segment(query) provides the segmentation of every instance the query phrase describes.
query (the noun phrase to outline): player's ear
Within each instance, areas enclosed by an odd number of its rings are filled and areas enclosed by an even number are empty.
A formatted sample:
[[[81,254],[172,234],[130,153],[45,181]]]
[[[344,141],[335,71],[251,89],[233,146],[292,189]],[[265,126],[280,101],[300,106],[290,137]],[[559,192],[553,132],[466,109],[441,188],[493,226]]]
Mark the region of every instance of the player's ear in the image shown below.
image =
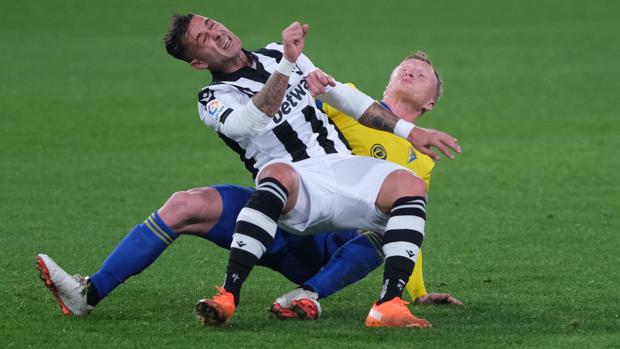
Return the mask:
[[[423,106],[423,109],[426,111],[431,111],[435,104],[435,101],[431,101],[433,100],[430,101]]]
[[[190,63],[191,66],[195,69],[199,70],[206,69],[208,68],[208,64],[203,61],[195,59],[193,59]]]

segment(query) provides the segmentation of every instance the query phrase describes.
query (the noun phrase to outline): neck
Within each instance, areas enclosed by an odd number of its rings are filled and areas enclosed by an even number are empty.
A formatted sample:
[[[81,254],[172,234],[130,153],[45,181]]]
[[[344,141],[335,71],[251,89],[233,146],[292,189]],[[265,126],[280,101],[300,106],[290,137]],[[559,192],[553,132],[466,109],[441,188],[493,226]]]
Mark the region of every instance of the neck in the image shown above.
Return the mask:
[[[239,56],[238,56],[224,64],[222,69],[218,69],[214,70],[223,73],[231,73],[243,68],[251,66],[252,63],[251,60],[245,52],[245,51],[241,50]]]
[[[389,96],[384,96],[383,102],[388,105],[392,112],[397,116],[407,121],[411,122],[415,122],[422,113],[420,109],[413,106],[409,103],[403,102],[397,99],[393,98]]]

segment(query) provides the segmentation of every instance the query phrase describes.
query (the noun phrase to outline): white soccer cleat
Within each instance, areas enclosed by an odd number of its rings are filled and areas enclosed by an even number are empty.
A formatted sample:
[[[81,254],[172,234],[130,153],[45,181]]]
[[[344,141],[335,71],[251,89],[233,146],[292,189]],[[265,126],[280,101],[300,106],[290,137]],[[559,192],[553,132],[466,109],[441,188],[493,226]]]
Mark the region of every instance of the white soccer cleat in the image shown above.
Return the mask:
[[[317,319],[321,312],[320,304],[318,301],[318,293],[300,288],[297,288],[277,298],[272,305],[271,310],[278,318],[283,319],[298,318],[306,320],[307,319]]]
[[[41,280],[45,283],[46,287],[51,291],[64,314],[68,316],[81,316],[86,315],[95,308],[87,304],[87,300],[86,293],[88,289],[89,282],[88,277],[84,278],[76,274],[72,276],[67,273],[61,268],[48,256],[44,254],[37,254],[37,267],[39,271]]]

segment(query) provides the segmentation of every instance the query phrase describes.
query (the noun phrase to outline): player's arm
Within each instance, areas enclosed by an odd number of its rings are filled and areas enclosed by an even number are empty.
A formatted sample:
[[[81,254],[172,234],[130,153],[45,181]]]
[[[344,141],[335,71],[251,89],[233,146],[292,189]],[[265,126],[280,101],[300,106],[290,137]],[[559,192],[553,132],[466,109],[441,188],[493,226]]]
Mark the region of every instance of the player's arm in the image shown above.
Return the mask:
[[[298,22],[294,22],[282,32],[283,52],[283,58],[276,70],[267,81],[259,93],[254,96],[251,101],[256,108],[265,115],[270,118],[274,116],[278,111],[281,105],[288,85],[289,77],[294,67],[295,63],[302,52],[304,47],[304,40],[309,28],[307,24],[302,25]]]
[[[373,99],[362,92],[351,87],[335,81],[332,77],[318,69],[306,76],[311,94],[357,120],[362,124],[369,127],[393,133],[407,140],[418,150],[438,161],[439,157],[430,147],[436,147],[449,158],[453,158],[450,149],[458,153],[462,152],[455,138],[444,132],[436,130],[417,127],[412,123],[399,118],[390,111],[384,108]]]
[[[226,136],[234,139],[250,135],[255,135],[261,132],[270,122],[272,118],[278,111],[282,103],[289,79],[296,62],[304,47],[304,38],[308,30],[308,25],[302,25],[298,22],[294,22],[282,32],[283,50],[283,57],[280,61],[279,65],[260,91],[249,100],[243,102],[230,95],[211,93],[207,92],[199,97],[199,113],[203,122],[212,127]]]
[[[414,301],[419,304],[449,304],[462,305],[463,303],[458,299],[446,293],[427,293],[424,283],[423,274],[423,264],[422,251],[420,251],[412,274],[406,286],[406,288],[409,294]]]

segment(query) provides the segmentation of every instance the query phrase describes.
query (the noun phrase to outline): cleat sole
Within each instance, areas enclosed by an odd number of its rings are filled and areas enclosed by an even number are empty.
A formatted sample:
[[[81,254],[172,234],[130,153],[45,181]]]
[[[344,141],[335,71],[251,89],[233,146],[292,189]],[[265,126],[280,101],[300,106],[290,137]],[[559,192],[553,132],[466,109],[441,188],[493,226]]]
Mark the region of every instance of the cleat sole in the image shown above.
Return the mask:
[[[41,257],[37,256],[36,268],[39,272],[39,278],[43,281],[45,285],[52,293],[62,312],[67,316],[73,316],[74,314],[66,307],[61,299],[55,286],[51,279],[51,277],[48,269]]]
[[[281,307],[278,303],[274,303],[270,309],[268,310],[276,316],[276,318],[281,320],[296,319],[297,315],[292,309],[288,308]]]
[[[221,326],[225,324],[227,320],[222,317],[217,310],[210,304],[209,304],[211,300],[203,299],[198,302],[195,310],[196,316],[201,323],[205,325],[212,326]]]
[[[296,300],[291,303],[291,309],[294,311],[298,318],[305,320],[316,320],[319,314],[317,309],[316,304],[309,300],[305,299],[299,299],[301,300]]]

